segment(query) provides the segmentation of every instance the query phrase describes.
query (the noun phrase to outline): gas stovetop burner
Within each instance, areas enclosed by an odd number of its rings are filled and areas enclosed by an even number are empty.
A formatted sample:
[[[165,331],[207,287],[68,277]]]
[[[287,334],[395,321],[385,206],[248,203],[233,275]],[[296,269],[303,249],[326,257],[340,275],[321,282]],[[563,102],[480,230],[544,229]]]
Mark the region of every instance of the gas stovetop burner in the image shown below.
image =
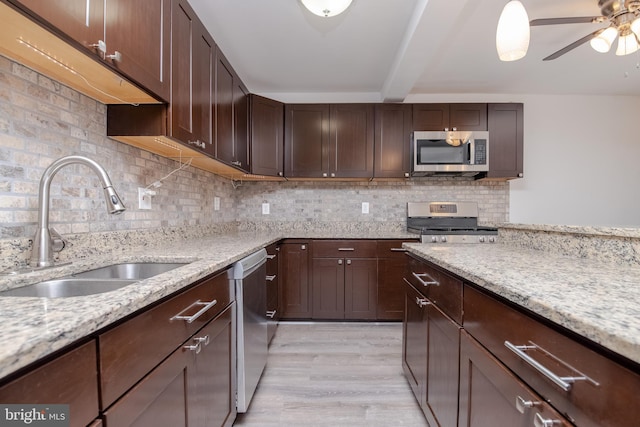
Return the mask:
[[[493,243],[497,241],[498,232],[497,228],[488,227],[477,225],[478,216],[477,203],[473,202],[434,202],[432,203],[408,203],[407,230],[416,234],[420,234],[422,243]]]

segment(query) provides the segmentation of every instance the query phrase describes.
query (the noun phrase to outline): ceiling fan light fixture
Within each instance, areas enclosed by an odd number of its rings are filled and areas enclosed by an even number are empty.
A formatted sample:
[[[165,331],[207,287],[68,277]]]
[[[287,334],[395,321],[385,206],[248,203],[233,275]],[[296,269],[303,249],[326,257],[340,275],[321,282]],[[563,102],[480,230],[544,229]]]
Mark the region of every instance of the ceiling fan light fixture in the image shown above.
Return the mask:
[[[601,53],[605,53],[609,52],[614,41],[618,34],[617,28],[613,26],[610,26],[603,31],[597,36],[591,39],[590,43],[593,49]]]
[[[622,56],[626,55],[631,54],[639,50],[640,46],[638,43],[638,40],[633,32],[629,31],[625,35],[621,35],[619,38],[616,54],[618,56]]]
[[[330,17],[338,15],[343,12],[349,7],[353,0],[301,0],[302,4],[311,12],[316,15],[323,17]]]
[[[638,16],[631,24],[630,28],[637,37],[640,38],[640,16]]]
[[[505,61],[514,61],[523,58],[526,54],[528,49],[530,37],[530,30],[528,14],[520,1],[516,0],[511,0],[505,6],[500,16],[497,27],[496,36],[496,47],[500,60]]]

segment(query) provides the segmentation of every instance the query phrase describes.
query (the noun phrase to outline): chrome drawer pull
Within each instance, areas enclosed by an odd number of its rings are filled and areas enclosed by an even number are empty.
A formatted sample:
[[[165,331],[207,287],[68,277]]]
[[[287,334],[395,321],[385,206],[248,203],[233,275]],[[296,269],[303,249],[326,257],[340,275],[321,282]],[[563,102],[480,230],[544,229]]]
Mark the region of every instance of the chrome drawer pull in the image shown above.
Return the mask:
[[[267,275],[266,278],[267,281],[273,281],[276,277],[276,275]]]
[[[395,252],[407,252],[407,250],[403,248],[390,248],[390,251]]]
[[[278,311],[275,310],[271,311],[267,311],[266,314],[270,319],[273,319],[275,316],[277,312]]]
[[[422,308],[430,304],[430,302],[425,298],[416,297],[416,304],[421,308]]]
[[[181,312],[174,316],[170,318],[170,321],[177,320],[184,320],[188,323],[192,323],[212,307],[217,304],[217,299],[210,302],[203,302],[198,300],[192,304]],[[199,306],[204,306],[200,310],[191,316],[185,316],[181,314],[198,305]]]
[[[542,404],[542,402],[532,401],[527,401],[523,398],[521,396],[517,396],[516,399],[516,409],[522,414],[524,414],[527,409]]]
[[[187,345],[183,346],[184,349],[192,351],[195,351],[196,354],[199,354],[201,350],[201,343],[199,342],[195,343],[197,344],[191,345]]]
[[[546,419],[544,419],[540,413],[536,413],[536,415],[534,419],[534,426],[537,427],[551,427],[558,424],[562,424],[562,421],[558,420]]]
[[[206,346],[210,343],[210,339],[209,335],[205,335],[204,337],[195,337],[194,339],[197,343],[201,343],[205,345]]]
[[[430,285],[434,285],[438,286],[441,284],[437,281],[436,281],[432,278],[426,273],[418,273],[412,272],[412,274],[422,285],[426,287]],[[425,277],[429,279],[428,281],[423,280],[422,277]]]
[[[276,254],[270,255],[271,254],[267,254],[267,259],[274,259],[276,256]]]
[[[355,251],[355,248],[348,248],[344,247],[346,248],[338,248],[338,251]]]
[[[585,380],[591,382],[594,386],[599,386],[599,383],[588,377],[542,348],[531,341],[531,345],[521,345],[517,346],[508,341],[504,341],[504,345],[532,367],[566,392],[570,391],[572,384],[576,381],[581,381]],[[579,375],[580,376],[566,377],[562,377],[556,374],[526,353],[527,350],[538,350],[562,364]]]

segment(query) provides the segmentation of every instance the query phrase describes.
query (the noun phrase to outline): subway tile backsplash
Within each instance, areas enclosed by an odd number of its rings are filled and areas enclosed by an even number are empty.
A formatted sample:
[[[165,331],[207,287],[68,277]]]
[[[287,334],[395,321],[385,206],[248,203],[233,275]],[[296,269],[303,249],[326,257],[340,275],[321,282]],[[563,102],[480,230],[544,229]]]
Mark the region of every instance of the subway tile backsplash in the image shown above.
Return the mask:
[[[153,198],[151,210],[138,210],[138,188],[148,186],[179,167],[179,163],[110,139],[106,135],[106,106],[0,55],[0,270],[25,262],[30,252],[30,241],[36,230],[39,180],[45,168],[58,158],[68,155],[83,155],[100,163],[108,172],[116,190],[128,208],[122,215],[113,216],[106,212],[99,182],[85,166],[75,165],[63,168],[52,181],[50,223],[62,236],[72,236],[75,250],[80,253],[83,245],[108,245],[113,239],[82,238],[83,234],[118,232],[135,231],[136,241],[145,229],[152,235],[160,229],[200,228],[210,233],[236,221],[255,227],[268,223],[298,223],[303,222],[376,224],[388,222],[394,230],[405,222],[407,201],[462,200],[478,200],[481,222],[499,224],[508,220],[509,187],[507,182],[479,182],[466,178],[421,178],[398,182],[246,182],[236,183],[189,166],[166,179]],[[362,202],[369,202],[369,214],[361,214]],[[262,203],[269,203],[270,214],[262,215]],[[214,197],[220,197],[220,210],[214,210]]]

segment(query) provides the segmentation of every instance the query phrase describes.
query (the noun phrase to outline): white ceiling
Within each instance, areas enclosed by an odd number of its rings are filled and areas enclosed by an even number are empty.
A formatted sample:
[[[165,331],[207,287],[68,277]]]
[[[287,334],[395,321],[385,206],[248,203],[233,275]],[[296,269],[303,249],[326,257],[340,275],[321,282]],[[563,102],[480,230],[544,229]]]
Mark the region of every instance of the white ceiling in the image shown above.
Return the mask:
[[[524,59],[513,62],[500,62],[495,47],[495,31],[500,12],[508,0],[354,0],[347,12],[332,18],[317,17],[306,10],[298,0],[188,0],[251,92],[290,102],[329,102],[336,99],[355,102],[401,101],[411,94],[543,94],[640,95],[640,52],[624,57],[616,57],[613,50],[607,54],[596,53],[587,43],[555,60],[542,62],[543,58],[604,25],[600,24],[579,24],[532,27],[529,51]],[[601,14],[596,0],[522,0],[531,19],[568,16],[595,16]]]

